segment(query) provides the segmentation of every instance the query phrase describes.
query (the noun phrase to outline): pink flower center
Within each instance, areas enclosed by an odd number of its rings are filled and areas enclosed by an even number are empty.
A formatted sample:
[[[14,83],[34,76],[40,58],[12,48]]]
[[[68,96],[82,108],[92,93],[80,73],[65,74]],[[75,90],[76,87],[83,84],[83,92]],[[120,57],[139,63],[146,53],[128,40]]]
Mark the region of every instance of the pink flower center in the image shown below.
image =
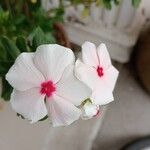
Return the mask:
[[[97,73],[99,77],[102,77],[104,75],[103,70],[103,68],[99,66],[97,68]]]
[[[43,82],[41,85],[41,88],[40,93],[43,94],[44,94],[48,97],[52,96],[53,92],[57,91],[56,90],[56,88],[52,81],[45,81],[47,82]]]

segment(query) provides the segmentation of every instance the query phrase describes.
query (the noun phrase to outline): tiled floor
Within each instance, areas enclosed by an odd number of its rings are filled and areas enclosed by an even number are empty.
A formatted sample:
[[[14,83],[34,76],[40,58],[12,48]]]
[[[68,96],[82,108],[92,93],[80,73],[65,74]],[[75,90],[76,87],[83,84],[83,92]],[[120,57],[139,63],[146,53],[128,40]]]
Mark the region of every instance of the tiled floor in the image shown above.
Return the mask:
[[[133,77],[128,68],[128,66],[124,66],[121,71],[115,91],[115,98],[116,100],[109,105],[108,109],[101,128],[95,141],[93,145],[93,150],[118,150],[124,145],[130,141],[137,138],[145,136],[150,135],[150,98],[148,94],[144,91]]]

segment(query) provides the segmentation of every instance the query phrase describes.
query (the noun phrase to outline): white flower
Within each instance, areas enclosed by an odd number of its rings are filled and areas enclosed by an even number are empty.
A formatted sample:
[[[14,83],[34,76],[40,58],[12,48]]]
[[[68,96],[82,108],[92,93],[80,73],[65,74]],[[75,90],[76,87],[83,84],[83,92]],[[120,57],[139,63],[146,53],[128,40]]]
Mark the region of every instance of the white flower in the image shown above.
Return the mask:
[[[84,106],[81,106],[82,113],[81,118],[84,119],[90,119],[98,115],[99,113],[99,105],[96,105],[89,101],[87,101],[82,105]]]
[[[45,44],[47,45],[42,45],[38,47],[36,53],[24,53],[20,54],[16,60],[14,65],[10,69],[6,76],[7,81],[14,87],[13,93],[12,93],[10,102],[11,102],[12,107],[15,111],[31,121],[32,123],[36,122],[44,117],[48,114],[52,121],[53,126],[69,125],[80,117],[81,112],[76,106],[80,105],[82,101],[88,97],[90,93],[89,89],[77,79],[74,77],[73,72],[74,66],[73,66],[75,58],[73,53],[70,49],[60,46],[56,44]]]
[[[76,61],[76,70],[75,68],[76,75],[78,78],[80,80],[86,84],[86,85],[92,89],[92,94],[90,98],[94,104],[99,105],[103,105],[113,101],[113,94],[112,94],[118,75],[118,71],[112,66],[109,54],[108,53],[106,46],[103,43],[98,46],[98,48],[96,48],[94,44],[89,42],[85,42],[82,46],[82,62],[79,60]]]

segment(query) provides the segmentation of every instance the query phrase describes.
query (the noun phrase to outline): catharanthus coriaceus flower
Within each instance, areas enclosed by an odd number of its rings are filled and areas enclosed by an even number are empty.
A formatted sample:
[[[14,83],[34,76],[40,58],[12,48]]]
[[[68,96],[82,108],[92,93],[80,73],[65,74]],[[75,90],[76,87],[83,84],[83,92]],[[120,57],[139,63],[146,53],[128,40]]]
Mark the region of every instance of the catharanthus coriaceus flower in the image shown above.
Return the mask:
[[[55,44],[46,44],[38,47],[36,53],[24,53],[20,54],[16,60],[14,65],[10,69],[6,76],[6,79],[14,88],[10,101],[13,109],[27,119],[31,120],[32,123],[37,121],[41,119],[47,115],[49,115],[52,122],[53,126],[57,126],[68,125],[79,118],[81,113],[80,109],[76,107],[80,105],[83,100],[89,97],[90,93],[89,88],[77,79],[74,75],[74,67],[73,65],[75,60],[73,52],[69,49],[59,45]]]
[[[6,79],[11,85],[14,89],[11,95],[10,101],[13,109],[25,118],[29,120],[33,123],[45,118],[45,116],[49,116],[53,126],[59,126],[68,125],[77,120],[81,116],[82,119],[89,119],[99,114],[99,105],[103,105],[108,103],[113,100],[113,94],[112,94],[118,75],[118,71],[112,66],[110,58],[106,46],[101,43],[97,49],[94,44],[89,42],[85,42],[82,46],[82,59],[81,61],[78,59],[75,64],[75,58],[73,52],[68,48],[55,44],[48,44],[42,45],[38,47],[35,53],[23,53],[18,56],[14,64],[10,69],[6,75]],[[75,65],[75,76],[74,76],[74,63]]]
[[[113,94],[112,94],[118,75],[118,71],[112,66],[109,54],[108,53],[106,46],[103,43],[98,46],[98,48],[96,48],[94,44],[90,42],[85,42],[82,46],[82,59],[81,61],[79,60],[76,61],[76,75],[78,78],[80,80],[85,83],[88,87],[92,89],[92,94],[90,98],[94,104],[99,105],[103,105],[113,101]]]

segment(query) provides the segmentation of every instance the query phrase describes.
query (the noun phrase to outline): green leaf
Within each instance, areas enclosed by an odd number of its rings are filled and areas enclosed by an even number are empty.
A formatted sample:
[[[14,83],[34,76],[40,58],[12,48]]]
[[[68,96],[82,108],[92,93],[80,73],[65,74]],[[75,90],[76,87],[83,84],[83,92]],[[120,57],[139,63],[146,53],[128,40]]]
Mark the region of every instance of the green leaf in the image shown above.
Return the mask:
[[[9,11],[4,11],[0,5],[0,24],[2,24],[7,21],[8,21],[9,15]]]
[[[16,41],[16,45],[21,52],[28,52],[29,51],[29,47],[28,49],[25,38],[22,37],[22,36],[18,36],[20,37],[17,37]]]
[[[32,43],[32,46],[35,51],[36,49],[39,45],[46,43],[45,42],[44,37],[44,33],[40,27],[37,27],[34,32]]]
[[[43,30],[39,27],[37,27],[34,32],[32,43],[33,50],[37,50],[35,49],[40,45],[45,44],[49,44],[54,42],[54,37],[53,39],[51,34],[44,34]]]
[[[7,56],[7,54],[3,47],[1,43],[1,40],[0,42],[0,60],[6,60]]]
[[[118,5],[120,4],[120,0],[114,0],[114,2],[117,6]]]
[[[2,81],[2,92],[1,96],[5,101],[9,101],[10,100],[10,96],[12,92],[13,89],[10,85],[5,79],[3,76]]]
[[[12,58],[13,59],[15,60],[16,58],[20,53],[19,49],[18,49],[14,43],[6,37],[2,36],[1,38],[1,42],[3,46],[3,48],[7,51],[7,55],[8,53]]]
[[[111,10],[112,6],[111,4],[111,0],[103,0],[103,4],[105,8]]]
[[[132,0],[132,5],[136,8],[138,8],[139,4],[140,4],[141,0]]]
[[[18,15],[14,18],[14,23],[17,25],[22,24],[24,21],[26,17],[24,16],[26,15],[20,14]]]
[[[47,43],[52,44],[56,43],[56,40],[52,34],[53,33],[48,32],[50,33],[45,34],[45,36]]]
[[[1,60],[0,61],[0,74],[1,78],[2,76],[6,76],[5,75],[13,64],[14,62],[13,61]]]

